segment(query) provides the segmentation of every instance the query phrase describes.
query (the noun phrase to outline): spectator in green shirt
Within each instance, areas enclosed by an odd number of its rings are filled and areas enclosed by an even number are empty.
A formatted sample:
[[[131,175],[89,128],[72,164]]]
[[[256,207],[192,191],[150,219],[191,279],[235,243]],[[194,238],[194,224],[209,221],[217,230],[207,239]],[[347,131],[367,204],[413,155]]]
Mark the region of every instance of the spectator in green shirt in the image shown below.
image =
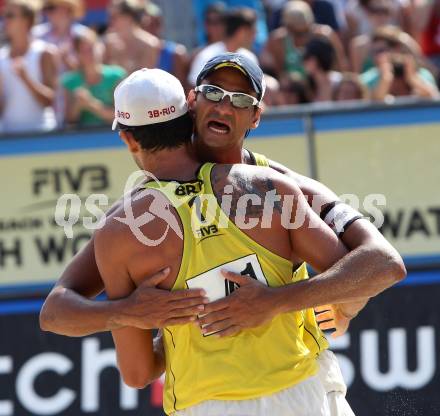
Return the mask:
[[[61,79],[61,83],[65,90],[66,110],[65,118],[68,123],[84,127],[96,126],[105,124],[109,124],[114,120],[113,99],[113,92],[118,83],[126,76],[126,72],[123,68],[113,65],[104,65],[101,63],[100,50],[100,46],[95,33],[80,34],[74,38],[74,48],[77,55],[79,66],[78,70],[65,73]]]

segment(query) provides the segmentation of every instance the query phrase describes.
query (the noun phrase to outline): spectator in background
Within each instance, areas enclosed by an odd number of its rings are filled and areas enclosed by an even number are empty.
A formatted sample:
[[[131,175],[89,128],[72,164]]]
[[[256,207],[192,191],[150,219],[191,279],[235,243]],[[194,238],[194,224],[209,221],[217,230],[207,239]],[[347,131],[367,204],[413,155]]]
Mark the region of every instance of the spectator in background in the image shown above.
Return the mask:
[[[195,23],[194,15],[197,11],[194,8],[191,0],[155,0],[153,2],[159,6],[163,17],[163,26],[166,39],[181,43],[187,48],[192,48],[203,43],[198,43],[196,39],[198,30],[202,31],[203,29],[201,21]],[[142,0],[149,2],[151,3],[151,0]],[[209,0],[202,0],[207,2]]]
[[[148,0],[146,0],[145,7],[145,11],[143,15],[141,23],[141,27],[146,31],[159,38],[162,36],[163,30],[163,14],[161,8],[157,4],[153,3]]]
[[[214,43],[221,42],[225,39],[225,35],[226,27],[225,29],[226,6],[224,2],[218,1],[211,4],[205,9],[203,26],[204,26],[206,40],[208,45],[210,45]],[[191,63],[197,55],[205,46],[201,46],[195,49],[191,52],[190,61]]]
[[[186,87],[187,77],[189,65],[189,59],[186,48],[184,45],[172,41],[161,39],[163,27],[162,22],[162,13],[159,7],[152,3],[148,3],[144,11],[144,14],[141,21],[141,28],[155,36],[159,41],[159,55],[155,67],[161,69],[170,73],[177,77],[184,87]],[[153,28],[154,33],[149,31]]]
[[[312,95],[310,85],[307,79],[297,73],[292,73],[284,77],[281,83],[282,101],[282,105],[291,105],[306,104],[312,102]]]
[[[109,31],[104,39],[105,48],[104,63],[123,67],[129,73],[144,67],[149,68],[156,68],[159,59],[161,47],[160,40],[156,37],[142,29],[140,26],[145,13],[145,6],[143,0],[114,0],[109,7],[110,26]]]
[[[149,17],[144,2],[140,0],[115,0],[110,7],[110,30],[105,39],[105,46],[104,63],[117,65],[126,69],[128,73],[143,68],[160,68],[173,74],[182,82],[186,81],[188,62],[185,46],[162,40],[145,30],[141,25],[145,24],[148,28]],[[157,30],[162,30],[160,24]]]
[[[303,58],[304,67],[311,86],[313,102],[332,101],[334,89],[342,79],[342,73],[332,70],[335,60],[335,52],[333,47],[329,40],[323,37],[314,37],[306,45]]]
[[[418,37],[424,54],[437,68],[438,80],[440,86],[440,0],[432,0],[430,1],[425,1],[423,5],[419,9],[415,15],[415,24],[417,24]]]
[[[215,2],[208,6],[205,11],[204,16],[204,28],[205,34],[207,45],[221,41],[225,38],[225,25],[226,5],[222,2]]]
[[[336,53],[336,68],[342,70],[346,67],[346,60],[342,44],[336,33],[328,26],[315,24],[313,14],[308,4],[300,0],[292,0],[287,2],[283,9],[282,19],[284,23],[282,27],[272,32],[260,58],[262,66],[267,72],[272,74],[280,80],[287,74],[296,72],[305,75],[302,59],[302,54],[305,46],[314,36],[322,36],[327,38],[331,43]]]
[[[238,8],[243,8],[245,7],[253,10],[256,14],[255,31],[256,31],[253,43],[249,49],[259,55],[263,46],[267,42],[268,33],[265,9],[264,9],[262,0],[221,0],[225,3],[228,10]],[[217,2],[219,0],[192,0],[193,9],[196,20],[197,41],[199,45],[205,45],[207,41],[203,28],[203,22],[205,10],[213,3]]]
[[[8,0],[5,5],[3,11],[4,29],[8,44],[0,50],[0,71],[2,122],[2,131],[7,132],[46,131],[56,128],[55,112],[52,107],[54,103],[57,73],[56,51],[54,47],[41,40],[34,40],[29,36],[39,10],[37,2],[30,0]]]
[[[113,97],[113,92],[118,83],[126,76],[126,71],[122,68],[118,66],[102,65],[100,54],[101,50],[96,35],[92,32],[74,37],[74,46],[78,59],[79,66],[78,70],[65,73],[61,80],[62,85],[65,89],[66,105],[66,120],[70,123],[75,124],[81,127],[88,127],[111,123],[114,118]]]
[[[368,55],[371,45],[372,35],[379,29],[387,27],[390,28],[394,27],[396,29],[387,29],[385,30],[400,32],[400,30],[397,26],[393,24],[392,0],[361,0],[366,12],[366,20],[369,24],[369,28],[368,32],[355,37],[349,42],[349,54],[351,69],[355,72],[360,73],[365,71],[374,66],[373,57]]]
[[[58,74],[58,79],[65,71],[76,69],[78,64],[73,46],[73,38],[78,35],[91,31],[89,28],[77,22],[84,16],[84,5],[82,0],[45,0],[43,10],[47,18],[47,22],[34,26],[32,30],[32,35],[36,38],[41,39],[57,47],[60,58],[60,62]],[[58,125],[62,126],[64,122],[64,97],[62,88],[58,87],[56,92],[55,109]]]
[[[340,28],[336,14],[335,9],[331,1],[326,0],[305,0],[310,6],[312,10],[314,17],[315,23],[330,26],[335,32],[339,32]]]
[[[347,27],[346,19],[344,7],[346,1],[338,0],[307,0],[307,1],[311,7],[315,21],[320,24],[325,24],[329,26],[334,30],[338,32]],[[287,0],[265,0],[264,3],[265,3],[268,15],[268,24],[270,31],[280,27],[282,10]]]
[[[256,14],[254,10],[247,8],[236,8],[228,11],[225,17],[225,37],[224,41],[214,43],[204,48],[197,54],[192,63],[188,78],[188,82],[191,87],[195,86],[197,77],[199,73],[207,61],[216,56],[226,52],[237,52],[246,56],[257,63],[258,59],[250,50],[254,41],[256,32],[255,23],[256,25]]]
[[[76,21],[84,17],[84,3],[80,0],[45,0],[43,10],[47,18],[47,22],[35,26],[32,30],[32,35],[36,38],[40,39],[57,46],[61,60],[60,71],[72,70],[77,68],[77,62],[73,46],[73,37],[92,30]]]
[[[369,95],[368,90],[362,83],[358,74],[352,73],[344,73],[339,83],[335,87],[333,94],[333,101],[345,101],[362,100],[364,101],[369,99]]]
[[[263,105],[266,107],[272,107],[276,106],[283,105],[282,94],[279,81],[275,78],[269,75],[265,74],[264,77],[266,85],[265,93],[263,99]]]
[[[377,30],[373,36],[372,41],[372,46],[375,66],[365,72],[361,76],[361,80],[370,90],[372,99],[381,101],[398,96],[408,96],[412,95],[424,98],[434,98],[438,97],[438,91],[434,77],[426,68],[420,66],[417,54],[408,40],[413,38],[394,27],[394,32],[383,28]]]
[[[346,7],[346,17],[348,28],[348,38],[350,40],[359,35],[370,35],[379,27],[390,24],[399,27],[406,32],[412,34],[413,26],[411,15],[412,12],[411,1],[407,0],[348,0]]]

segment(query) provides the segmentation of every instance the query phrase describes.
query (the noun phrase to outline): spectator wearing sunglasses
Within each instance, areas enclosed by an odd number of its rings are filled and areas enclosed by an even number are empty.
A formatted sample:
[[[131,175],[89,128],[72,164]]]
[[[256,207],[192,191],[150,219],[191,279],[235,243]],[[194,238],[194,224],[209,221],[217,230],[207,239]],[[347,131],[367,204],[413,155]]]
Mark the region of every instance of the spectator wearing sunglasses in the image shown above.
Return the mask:
[[[35,26],[32,30],[32,35],[36,38],[41,39],[57,47],[60,58],[60,62],[58,74],[58,80],[66,71],[75,70],[78,66],[78,60],[73,45],[73,40],[75,36],[90,33],[91,29],[77,22],[84,16],[85,8],[82,0],[45,0],[43,9],[47,22]],[[62,87],[57,89],[55,105],[56,117],[59,125],[64,125],[64,100]]]
[[[30,32],[38,12],[38,4],[31,0],[11,0],[6,2],[3,12],[4,30],[9,43],[0,50],[0,73],[2,88],[1,100],[2,108],[2,131],[10,132],[48,131],[57,127],[53,107],[55,95],[57,69],[56,52],[52,46],[41,40],[32,40]]]

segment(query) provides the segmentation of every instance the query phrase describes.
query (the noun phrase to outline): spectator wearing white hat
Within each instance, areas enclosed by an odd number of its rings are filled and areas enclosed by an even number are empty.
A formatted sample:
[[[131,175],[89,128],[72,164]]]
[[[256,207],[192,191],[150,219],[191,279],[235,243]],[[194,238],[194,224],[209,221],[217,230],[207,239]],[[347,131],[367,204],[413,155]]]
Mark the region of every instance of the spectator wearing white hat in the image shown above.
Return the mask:
[[[30,0],[8,0],[5,5],[3,12],[4,30],[9,43],[0,50],[0,75],[2,86],[1,102],[2,106],[2,131],[7,132],[46,131],[56,128],[56,124],[53,106],[55,95],[57,67],[56,62],[56,53],[53,47],[44,41],[31,39],[30,32],[39,9],[37,2]]]

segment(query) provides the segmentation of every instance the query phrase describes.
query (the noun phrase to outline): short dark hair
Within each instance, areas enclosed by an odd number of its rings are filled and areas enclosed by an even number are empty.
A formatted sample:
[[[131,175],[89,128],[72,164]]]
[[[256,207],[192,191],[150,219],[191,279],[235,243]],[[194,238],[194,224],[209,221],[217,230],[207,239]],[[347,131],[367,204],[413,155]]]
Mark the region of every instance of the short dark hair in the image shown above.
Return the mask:
[[[135,140],[140,143],[142,149],[148,150],[152,152],[179,147],[190,142],[193,131],[193,121],[188,111],[184,115],[169,121],[147,125],[139,126],[129,126],[118,123],[118,130],[127,131],[131,132]]]
[[[327,38],[320,36],[312,38],[306,45],[304,53],[303,60],[305,60],[312,57],[316,59],[318,63],[322,70],[326,71],[330,71],[333,67],[335,60],[335,50],[331,42]]]
[[[230,37],[234,35],[240,28],[245,27],[252,28],[256,23],[257,17],[256,13],[253,9],[246,7],[241,7],[237,8],[234,8],[228,11],[225,16],[225,31],[226,37]]]

